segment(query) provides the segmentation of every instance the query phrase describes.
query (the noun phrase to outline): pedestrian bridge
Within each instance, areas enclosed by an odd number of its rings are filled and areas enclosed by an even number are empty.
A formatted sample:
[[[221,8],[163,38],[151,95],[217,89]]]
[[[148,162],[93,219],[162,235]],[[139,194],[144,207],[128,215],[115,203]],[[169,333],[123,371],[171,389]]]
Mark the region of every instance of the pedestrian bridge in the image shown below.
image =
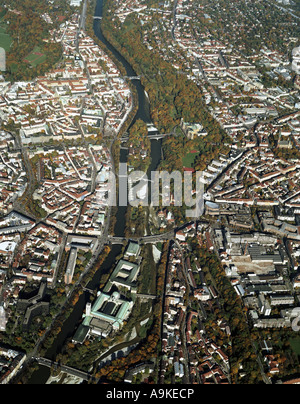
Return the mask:
[[[139,243],[150,244],[155,244],[159,242],[162,242],[171,240],[175,237],[175,233],[173,229],[172,231],[165,233],[157,235],[151,235],[138,238],[133,237],[129,238],[123,237],[108,236],[108,242],[112,244],[124,244],[124,242],[128,243],[130,240],[135,241]]]
[[[170,136],[170,134],[169,133],[165,134],[161,134],[157,133],[158,134],[148,134],[148,138],[151,140],[159,140],[164,138],[165,137]],[[122,142],[124,142],[128,141],[129,137],[128,134],[124,134],[124,135],[121,139]]]
[[[48,360],[50,359],[39,357],[35,357],[37,358],[33,358],[38,362],[38,364],[49,368],[58,369],[63,372],[73,376],[79,377],[85,381],[94,380],[95,378],[91,375],[87,373],[77,369],[72,368],[68,366],[62,365],[54,361]]]
[[[141,76],[122,76],[123,79],[134,80],[140,80],[141,78]]]

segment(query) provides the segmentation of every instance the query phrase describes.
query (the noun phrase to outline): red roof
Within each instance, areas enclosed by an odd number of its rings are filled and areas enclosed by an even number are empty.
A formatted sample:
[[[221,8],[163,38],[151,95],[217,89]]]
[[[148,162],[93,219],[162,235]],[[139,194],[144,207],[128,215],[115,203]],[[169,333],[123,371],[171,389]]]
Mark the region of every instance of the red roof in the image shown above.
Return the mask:
[[[183,167],[183,170],[187,172],[195,172],[195,169],[193,168]]]

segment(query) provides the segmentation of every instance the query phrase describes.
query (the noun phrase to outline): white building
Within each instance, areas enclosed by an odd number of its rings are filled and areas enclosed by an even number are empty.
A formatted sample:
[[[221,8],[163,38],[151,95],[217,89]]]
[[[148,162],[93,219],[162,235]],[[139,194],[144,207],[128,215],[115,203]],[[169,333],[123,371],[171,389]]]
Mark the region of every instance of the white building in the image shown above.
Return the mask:
[[[5,310],[3,306],[0,306],[0,331],[5,332],[6,330],[6,326],[7,322]]]
[[[271,312],[271,307],[269,303],[266,299],[264,295],[262,294],[260,294],[258,298],[258,303],[260,311],[260,313],[264,315],[265,316],[270,316]]]
[[[76,7],[80,7],[82,0],[70,0],[70,5]]]
[[[293,60],[292,63],[292,67],[293,71],[294,71],[298,74],[300,74],[300,47],[298,47],[294,49],[292,53]]]

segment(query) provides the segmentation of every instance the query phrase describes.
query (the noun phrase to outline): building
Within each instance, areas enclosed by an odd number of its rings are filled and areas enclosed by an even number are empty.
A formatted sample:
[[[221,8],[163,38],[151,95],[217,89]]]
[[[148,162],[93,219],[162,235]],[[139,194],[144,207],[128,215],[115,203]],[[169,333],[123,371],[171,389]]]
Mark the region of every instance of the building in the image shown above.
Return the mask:
[[[43,300],[46,294],[47,282],[43,280],[40,285],[40,287],[36,295],[23,299],[19,299],[17,304],[17,308],[20,312],[25,310],[25,315],[23,321],[23,331],[29,331],[31,324],[33,318],[37,316],[44,315],[48,315],[50,310],[50,303]]]
[[[74,7],[80,7],[82,0],[70,0],[70,5]]]
[[[282,296],[280,295],[273,295],[275,296],[271,296],[271,306],[291,305],[294,305],[295,300],[293,296],[287,295]]]
[[[127,257],[133,257],[137,258],[139,254],[141,249],[138,243],[136,242],[130,241],[130,242],[126,250],[125,255]]]
[[[133,377],[138,374],[141,373],[145,375],[150,374],[154,372],[155,364],[152,362],[146,362],[138,365],[133,368],[128,369],[126,372],[124,380],[125,383],[132,383],[133,381]]]
[[[100,293],[93,306],[87,305],[85,317],[82,326],[89,326],[89,332],[93,335],[100,336],[105,338],[112,332],[117,331],[122,328],[124,322],[130,314],[134,302],[123,300],[118,292],[114,292],[111,296],[105,293]]]
[[[116,286],[118,288],[125,288],[132,293],[136,293],[136,281],[139,271],[139,265],[125,260],[120,260],[117,265],[105,287],[104,292],[108,293],[111,290],[112,286]]]
[[[183,364],[178,362],[177,360],[175,363],[174,361],[174,371],[175,377],[177,377],[182,378],[184,375],[184,368]]]
[[[31,324],[33,318],[39,316],[44,315],[48,315],[50,310],[49,309],[50,305],[49,302],[39,302],[27,308],[23,322],[23,330],[25,331],[29,331]]]
[[[137,292],[137,286],[136,282],[140,267],[140,265],[136,263],[121,259],[117,264],[104,289],[103,292],[98,292],[96,300],[93,305],[87,303],[83,321],[77,330],[73,338],[73,343],[83,343],[89,335],[107,338],[110,334],[120,330],[132,311],[134,302],[131,298],[132,294]],[[127,257],[138,257],[140,250],[140,245],[131,241],[126,250]]]
[[[30,306],[35,304],[43,299],[46,293],[47,283],[46,281],[42,281],[39,288],[38,292],[34,295],[28,298],[20,299],[19,298],[17,305],[18,310],[22,310],[26,309]]]
[[[251,258],[252,262],[268,262],[276,264],[281,264],[286,263],[285,257],[283,255],[280,250],[276,251],[272,253],[268,253],[265,247],[258,244],[253,244],[248,246],[247,245],[247,250]]]
[[[293,71],[297,72],[295,73],[299,75],[300,75],[300,47],[298,47],[293,50],[292,55],[293,59],[292,66]]]
[[[89,237],[91,236],[76,235],[72,234],[68,236],[66,243],[65,250],[68,251],[74,247],[75,248],[80,249],[86,251],[92,250],[93,253],[96,249],[98,245],[98,241],[97,237]]]
[[[71,283],[73,278],[74,272],[76,266],[77,252],[77,248],[73,247],[72,247],[70,251],[67,267],[65,275],[65,282],[66,284],[70,284]]]
[[[8,234],[25,232],[29,230],[33,227],[35,223],[30,218],[23,215],[17,212],[13,211],[0,220],[0,235],[4,235]]]
[[[198,123],[187,123],[182,120],[181,124],[184,132],[188,138],[189,139],[193,140],[195,136],[199,137],[201,136],[205,136],[208,134],[204,129],[202,125]]]
[[[268,302],[263,294],[260,294],[258,297],[258,304],[260,311],[260,313],[264,315],[265,316],[270,316],[271,312],[271,306],[269,302]]]
[[[0,307],[0,332],[5,332],[6,330],[6,326],[7,322],[5,310],[3,306],[1,304]]]
[[[17,351],[7,348],[3,346],[0,346],[0,384],[4,385],[9,383],[11,379],[15,376],[23,364],[26,359],[26,354],[22,352]]]
[[[81,324],[78,328],[76,332],[73,337],[72,342],[75,343],[83,344],[88,335],[90,330],[89,326],[85,326]]]

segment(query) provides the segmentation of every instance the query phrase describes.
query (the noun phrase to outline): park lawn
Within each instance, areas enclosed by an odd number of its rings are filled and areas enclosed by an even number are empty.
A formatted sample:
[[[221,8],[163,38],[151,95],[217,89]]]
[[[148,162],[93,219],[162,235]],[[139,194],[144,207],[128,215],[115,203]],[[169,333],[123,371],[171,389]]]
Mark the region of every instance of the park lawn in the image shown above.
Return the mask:
[[[297,338],[291,339],[289,340],[291,341],[289,341],[292,348],[295,353],[299,356],[300,356],[300,337]]]
[[[12,43],[12,39],[9,35],[4,33],[0,31],[0,47],[4,49],[7,53],[9,51]]]
[[[47,58],[45,54],[43,54],[40,48],[41,47],[35,47],[31,53],[25,58],[25,61],[30,64],[31,64],[32,67],[35,67],[45,62]]]
[[[7,24],[4,21],[3,23],[3,18],[5,14],[5,13],[2,12],[0,15],[0,47],[3,48],[7,52],[9,51],[13,40],[12,39],[9,34],[6,33]]]
[[[16,63],[12,63],[10,66],[10,70],[13,74],[14,73],[18,71],[18,64]]]
[[[199,154],[198,152],[196,153],[190,152],[185,155],[182,160],[183,166],[187,168],[193,168],[194,166],[195,161]]]

